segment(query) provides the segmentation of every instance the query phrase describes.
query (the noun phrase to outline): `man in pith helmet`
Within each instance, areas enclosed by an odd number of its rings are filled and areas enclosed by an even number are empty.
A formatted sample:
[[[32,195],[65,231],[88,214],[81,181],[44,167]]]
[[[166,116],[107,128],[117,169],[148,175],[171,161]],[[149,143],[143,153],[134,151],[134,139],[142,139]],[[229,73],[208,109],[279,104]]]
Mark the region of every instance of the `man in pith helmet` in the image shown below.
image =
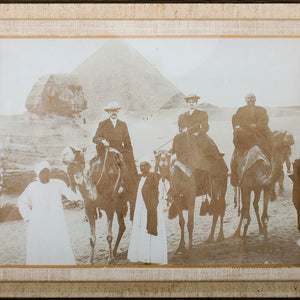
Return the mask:
[[[125,179],[128,187],[132,187],[130,190],[134,191],[134,185],[136,184],[137,176],[137,171],[134,158],[133,149],[127,125],[125,122],[118,119],[118,115],[121,108],[116,102],[110,102],[104,110],[108,113],[109,117],[105,120],[99,123],[98,128],[94,137],[93,142],[97,144],[96,148],[99,153],[103,147],[103,146],[107,147],[109,146],[117,150],[122,154],[128,171]],[[131,220],[133,217],[133,213],[132,208],[130,214]],[[128,197],[135,198],[134,192]],[[132,203],[133,199],[127,199]],[[131,209],[133,206],[131,205]]]

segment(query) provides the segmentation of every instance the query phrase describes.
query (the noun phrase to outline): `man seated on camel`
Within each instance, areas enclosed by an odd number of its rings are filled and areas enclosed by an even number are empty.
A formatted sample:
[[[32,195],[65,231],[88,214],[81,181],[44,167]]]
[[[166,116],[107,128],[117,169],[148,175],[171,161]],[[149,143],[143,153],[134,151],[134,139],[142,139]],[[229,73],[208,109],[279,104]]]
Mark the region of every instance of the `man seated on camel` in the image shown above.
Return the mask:
[[[255,105],[256,97],[253,93],[248,93],[245,98],[247,105],[239,108],[232,118],[233,134],[233,141],[235,148],[232,156],[231,165],[231,184],[234,186],[238,186],[237,163],[238,156],[243,152],[250,149],[255,145],[259,147],[266,157],[267,159],[271,160],[272,146],[272,132],[268,126],[269,118],[266,109],[262,107]]]
[[[135,193],[137,181],[137,173],[130,136],[128,130],[127,124],[124,122],[118,119],[118,115],[121,108],[116,102],[110,102],[104,110],[109,114],[109,117],[105,120],[99,123],[98,128],[94,137],[93,142],[98,145],[96,147],[98,154],[103,148],[103,144],[106,148],[109,146],[117,150],[122,154],[127,170],[125,181],[125,186],[127,186],[128,198],[130,205],[130,215],[131,221],[133,218],[133,212],[135,199]]]
[[[197,169],[208,172],[212,175],[218,175],[220,168],[227,168],[223,158],[224,154],[220,153],[218,147],[214,142],[207,134],[209,128],[207,112],[196,109],[197,102],[200,97],[194,94],[191,94],[184,98],[188,106],[189,110],[179,116],[178,123],[180,133],[175,136],[173,143],[173,150],[172,148],[173,155],[172,160],[174,160],[175,154],[177,159],[193,171]]]

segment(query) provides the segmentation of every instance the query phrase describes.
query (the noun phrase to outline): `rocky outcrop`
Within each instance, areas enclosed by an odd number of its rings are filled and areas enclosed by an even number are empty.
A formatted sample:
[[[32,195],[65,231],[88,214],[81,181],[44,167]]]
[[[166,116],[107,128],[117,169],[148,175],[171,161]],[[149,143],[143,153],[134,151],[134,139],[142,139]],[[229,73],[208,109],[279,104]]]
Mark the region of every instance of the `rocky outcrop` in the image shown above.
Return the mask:
[[[89,133],[75,124],[75,120],[65,117],[54,115],[55,116],[31,120],[25,120],[24,116],[16,116],[6,117],[2,116],[0,119],[0,141],[2,145],[1,158],[4,171],[3,178],[5,192],[20,194],[28,184],[36,178],[33,170],[34,164],[43,160],[47,160],[54,167],[52,178],[61,178],[67,182],[67,176],[65,172],[65,166],[62,162],[61,158],[61,154],[64,148],[70,145],[78,144],[87,145],[91,145],[91,138]]]
[[[75,76],[70,74],[53,74],[40,77],[37,83],[33,87],[27,98],[25,106],[31,112],[43,116],[49,113],[56,113],[60,115],[71,116],[80,112],[87,108],[87,102],[83,93],[82,87]]]

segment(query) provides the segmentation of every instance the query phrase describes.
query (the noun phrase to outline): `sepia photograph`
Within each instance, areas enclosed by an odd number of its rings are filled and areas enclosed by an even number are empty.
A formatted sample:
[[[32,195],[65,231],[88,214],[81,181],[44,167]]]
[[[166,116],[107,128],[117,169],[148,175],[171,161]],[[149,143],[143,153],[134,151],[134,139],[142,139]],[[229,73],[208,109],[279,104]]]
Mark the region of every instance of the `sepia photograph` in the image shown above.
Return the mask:
[[[168,266],[188,267],[231,266],[300,266],[300,127],[300,38],[199,37],[127,38],[0,38],[0,266],[148,266],[160,268]]]

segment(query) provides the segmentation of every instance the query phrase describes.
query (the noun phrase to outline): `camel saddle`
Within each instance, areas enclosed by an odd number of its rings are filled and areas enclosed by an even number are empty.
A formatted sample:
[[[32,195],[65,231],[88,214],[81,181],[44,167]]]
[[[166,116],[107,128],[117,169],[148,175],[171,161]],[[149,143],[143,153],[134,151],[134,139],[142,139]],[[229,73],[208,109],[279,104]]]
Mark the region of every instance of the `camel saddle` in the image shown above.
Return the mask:
[[[238,164],[237,169],[237,173],[239,180],[240,183],[241,181],[245,172],[253,166],[257,161],[262,160],[264,161],[266,165],[270,165],[271,163],[270,161],[260,148],[256,145],[254,146],[253,146],[248,150],[239,151],[236,158]]]

